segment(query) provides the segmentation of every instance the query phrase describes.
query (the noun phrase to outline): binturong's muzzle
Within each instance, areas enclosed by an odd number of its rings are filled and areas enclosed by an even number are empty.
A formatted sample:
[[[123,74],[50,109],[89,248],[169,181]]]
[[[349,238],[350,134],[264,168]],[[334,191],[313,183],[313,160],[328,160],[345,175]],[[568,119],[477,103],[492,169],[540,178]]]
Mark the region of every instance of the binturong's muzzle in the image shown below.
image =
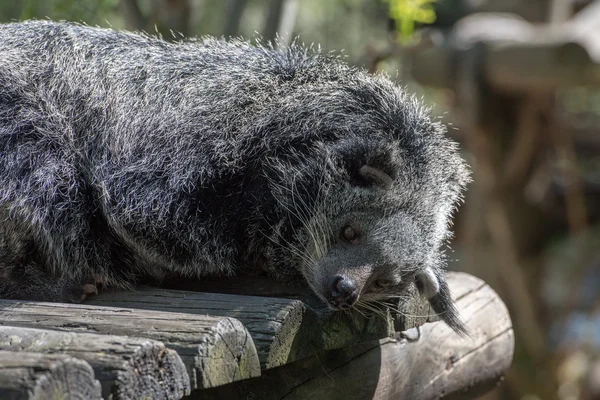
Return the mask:
[[[349,309],[355,304],[359,296],[359,291],[354,281],[349,278],[345,275],[336,275],[329,281],[327,292],[327,297],[330,307],[337,309]]]

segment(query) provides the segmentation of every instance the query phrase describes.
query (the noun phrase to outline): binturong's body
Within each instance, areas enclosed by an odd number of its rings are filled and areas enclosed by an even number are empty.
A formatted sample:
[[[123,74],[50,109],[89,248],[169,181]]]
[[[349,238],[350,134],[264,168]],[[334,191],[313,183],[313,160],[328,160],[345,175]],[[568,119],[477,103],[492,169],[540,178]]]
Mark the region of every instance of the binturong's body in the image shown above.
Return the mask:
[[[95,291],[96,282],[109,287],[130,287],[145,276],[160,280],[166,274],[200,277],[210,274],[233,273],[244,265],[265,270],[276,279],[304,278],[315,293],[334,310],[401,296],[407,284],[415,282],[442,318],[458,332],[464,331],[444,279],[443,246],[449,236],[450,217],[468,180],[467,168],[440,123],[432,121],[427,108],[388,79],[349,67],[338,59],[294,45],[281,50],[213,39],[171,43],[149,36],[47,21],[0,24],[0,297],[46,300],[78,300]]]

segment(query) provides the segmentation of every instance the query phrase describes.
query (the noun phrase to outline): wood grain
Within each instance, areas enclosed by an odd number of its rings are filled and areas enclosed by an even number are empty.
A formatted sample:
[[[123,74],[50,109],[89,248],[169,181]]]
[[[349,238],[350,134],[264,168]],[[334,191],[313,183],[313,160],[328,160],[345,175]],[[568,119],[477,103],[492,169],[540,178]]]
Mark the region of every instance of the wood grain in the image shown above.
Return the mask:
[[[87,333],[55,331],[20,327],[0,326],[0,350],[7,350],[15,352],[29,352],[49,354],[66,354],[85,361],[91,366],[102,387],[103,398],[122,399],[142,398],[163,399],[179,399],[190,392],[190,383],[184,364],[175,351],[166,348],[163,343],[151,340],[111,335],[102,335]]]
[[[382,315],[370,315],[364,310],[360,313],[333,313],[307,289],[299,287],[288,287],[265,277],[240,277],[224,279],[208,279],[202,282],[189,283],[183,287],[207,291],[205,292],[148,288],[141,288],[137,291],[105,292],[89,300],[88,304],[107,306],[219,316],[235,318],[244,324],[252,336],[263,369],[273,368],[311,355],[323,350],[337,349],[376,339],[393,336],[395,331],[421,325],[432,318],[432,313],[426,300],[420,297],[413,287],[410,293],[410,300],[400,305],[396,313],[385,310]]]
[[[260,375],[260,365],[254,344],[248,332],[240,322],[232,318],[155,311],[126,308],[104,307],[88,305],[0,300],[0,325],[39,328],[50,328],[64,331],[98,333],[125,336],[141,337],[164,342],[167,347],[176,351],[183,361],[189,374],[192,388],[207,388]]]
[[[299,330],[302,323],[311,317],[304,315],[312,311],[306,310],[303,303],[299,300],[250,296],[240,296],[223,294],[161,289],[142,288],[134,292],[105,292],[91,299],[88,304],[118,307],[175,312],[197,315],[209,315],[235,318],[241,322],[250,333],[257,350],[262,368],[270,368],[288,363],[295,337]]]

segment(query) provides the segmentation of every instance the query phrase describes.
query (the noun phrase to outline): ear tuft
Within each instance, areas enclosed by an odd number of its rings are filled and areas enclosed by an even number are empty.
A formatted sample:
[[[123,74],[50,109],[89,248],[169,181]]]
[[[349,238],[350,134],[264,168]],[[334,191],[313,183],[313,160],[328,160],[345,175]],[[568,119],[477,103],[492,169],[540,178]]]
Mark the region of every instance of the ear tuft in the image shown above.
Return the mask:
[[[381,170],[367,165],[363,165],[359,170],[359,174],[362,179],[384,189],[390,189],[393,183],[393,179],[388,174]]]
[[[456,333],[462,337],[470,337],[470,333],[460,318],[458,311],[451,297],[450,291],[446,282],[441,276],[436,275],[435,271],[432,268],[428,267],[416,275],[415,282],[419,290],[428,300],[432,308],[439,317]]]
[[[440,284],[438,279],[431,267],[427,267],[418,273],[415,277],[416,283],[419,290],[427,299],[430,299],[439,293],[440,289]]]

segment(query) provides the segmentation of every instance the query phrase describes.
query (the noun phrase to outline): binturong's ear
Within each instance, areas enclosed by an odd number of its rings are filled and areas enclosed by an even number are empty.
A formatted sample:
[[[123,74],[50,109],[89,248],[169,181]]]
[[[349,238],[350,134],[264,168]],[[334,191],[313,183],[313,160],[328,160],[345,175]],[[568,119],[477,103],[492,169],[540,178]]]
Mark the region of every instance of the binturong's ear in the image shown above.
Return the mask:
[[[378,187],[386,190],[392,188],[394,181],[395,173],[398,169],[394,148],[388,143],[370,142],[356,138],[336,144],[334,151],[337,159],[348,174],[349,179],[353,185],[365,187]]]
[[[368,165],[364,165],[359,168],[358,172],[363,181],[367,182],[380,187],[384,189],[390,189],[393,183],[393,179],[387,173],[380,169]]]
[[[469,336],[469,332],[464,324],[461,320],[458,312],[452,299],[449,288],[445,280],[441,275],[443,272],[436,273],[431,267],[427,267],[416,275],[415,280],[418,289],[428,300],[433,310],[452,330],[462,337]]]

